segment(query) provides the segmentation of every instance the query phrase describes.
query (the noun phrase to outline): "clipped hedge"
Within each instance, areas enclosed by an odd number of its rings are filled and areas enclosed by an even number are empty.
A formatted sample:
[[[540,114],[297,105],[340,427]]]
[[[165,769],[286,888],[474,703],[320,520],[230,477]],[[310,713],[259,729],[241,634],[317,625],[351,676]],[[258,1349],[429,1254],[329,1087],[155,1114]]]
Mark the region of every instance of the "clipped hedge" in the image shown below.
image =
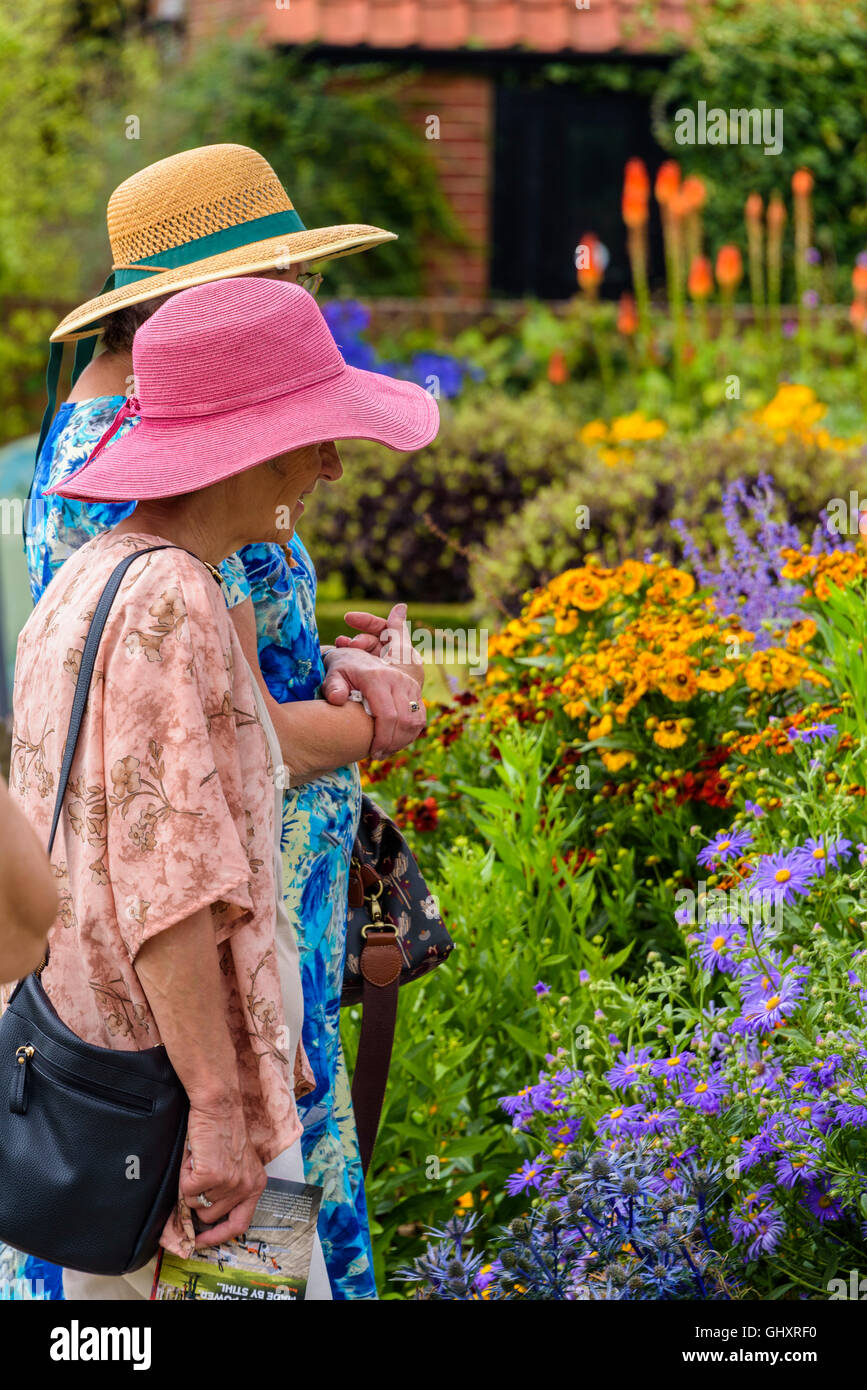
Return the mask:
[[[492,592],[512,611],[518,611],[521,594],[595,554],[612,564],[653,551],[679,561],[683,551],[670,521],[679,517],[711,547],[725,543],[725,519],[719,507],[725,483],[741,478],[750,483],[764,473],[773,477],[786,501],[787,519],[808,530],[817,520],[818,510],[834,497],[848,498],[864,471],[863,451],[854,445],[846,451],[821,448],[792,434],[781,444],[750,429],[737,434],[690,439],[672,436],[637,451],[634,463],[612,468],[591,457],[567,481],[555,480],[527,502],[522,510],[489,527],[484,545],[475,551],[470,573],[476,610],[490,614]],[[588,528],[576,526],[576,510],[581,505],[589,508]]]
[[[546,386],[516,399],[484,387],[470,390],[454,404],[441,400],[442,425],[436,442],[418,453],[398,454],[361,441],[343,444],[344,477],[336,487],[320,487],[304,520],[302,535],[315,558],[326,594],[364,594],[371,598],[400,598],[429,602],[463,602],[470,596],[469,554],[481,544],[488,528],[520,513],[527,501],[553,480],[564,480],[581,465],[587,450],[578,440],[576,420],[567,418]]]

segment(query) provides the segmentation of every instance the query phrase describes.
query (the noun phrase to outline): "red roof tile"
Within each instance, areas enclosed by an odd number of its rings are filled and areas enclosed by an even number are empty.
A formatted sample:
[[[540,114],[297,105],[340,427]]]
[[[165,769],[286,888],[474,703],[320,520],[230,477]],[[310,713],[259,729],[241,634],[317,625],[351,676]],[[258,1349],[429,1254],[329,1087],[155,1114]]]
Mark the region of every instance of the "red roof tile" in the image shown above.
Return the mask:
[[[602,53],[618,48],[630,51],[658,51],[671,34],[683,37],[688,33],[690,0],[657,0],[652,27],[640,18],[646,12],[641,0],[589,0],[588,9],[577,8],[577,0],[292,0],[286,8],[277,8],[272,0],[261,0],[261,17],[269,40],[289,44],[318,43],[343,47],[365,45],[376,48],[415,48],[444,51],[468,48],[502,51],[519,48],[532,51]]]

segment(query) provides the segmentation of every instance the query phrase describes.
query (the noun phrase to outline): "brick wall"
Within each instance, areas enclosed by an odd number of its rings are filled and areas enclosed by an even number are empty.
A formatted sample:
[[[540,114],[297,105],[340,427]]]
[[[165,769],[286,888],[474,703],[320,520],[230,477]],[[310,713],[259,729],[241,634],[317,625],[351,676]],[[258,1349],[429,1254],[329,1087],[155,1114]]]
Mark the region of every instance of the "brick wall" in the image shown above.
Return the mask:
[[[488,244],[489,240],[493,127],[493,85],[487,77],[441,71],[432,66],[420,75],[402,98],[407,118],[440,166],[442,187],[467,238],[467,247],[430,248],[424,292],[431,296],[452,295],[477,303],[485,298],[488,288]],[[186,0],[186,34],[192,46],[221,32],[240,31],[259,25],[266,42],[266,32],[274,39],[290,14],[297,23],[298,12],[278,10],[265,0]],[[426,139],[426,119],[430,115],[439,119],[439,139]],[[418,62],[419,54],[414,51],[407,61]]]
[[[267,16],[268,3],[263,5],[262,0],[186,0],[186,30],[188,38],[192,43],[217,36],[222,33],[242,32],[256,25],[262,25]]]
[[[489,240],[493,126],[493,86],[489,78],[430,70],[419,76],[402,100],[408,122],[418,130],[440,167],[442,187],[469,242],[466,248],[431,249],[427,270],[425,292],[431,295],[456,295],[474,301],[484,299],[488,288],[488,246]],[[427,117],[437,117],[439,124],[439,139],[426,139]]]

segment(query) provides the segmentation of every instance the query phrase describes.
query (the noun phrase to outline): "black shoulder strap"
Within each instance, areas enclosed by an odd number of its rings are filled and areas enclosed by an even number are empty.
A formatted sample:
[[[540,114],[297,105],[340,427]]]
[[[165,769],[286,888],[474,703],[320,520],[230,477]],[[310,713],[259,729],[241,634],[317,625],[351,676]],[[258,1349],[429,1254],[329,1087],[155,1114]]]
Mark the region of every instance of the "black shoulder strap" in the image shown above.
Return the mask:
[[[126,573],[133,562],[143,555],[167,548],[183,549],[166,544],[139,550],[126,556],[117,566],[108,580],[95,609],[83,651],[73,701],[68,732],[65,744],[47,853],[51,856],[73,761],[77,746],[99,645],[111,607]]]

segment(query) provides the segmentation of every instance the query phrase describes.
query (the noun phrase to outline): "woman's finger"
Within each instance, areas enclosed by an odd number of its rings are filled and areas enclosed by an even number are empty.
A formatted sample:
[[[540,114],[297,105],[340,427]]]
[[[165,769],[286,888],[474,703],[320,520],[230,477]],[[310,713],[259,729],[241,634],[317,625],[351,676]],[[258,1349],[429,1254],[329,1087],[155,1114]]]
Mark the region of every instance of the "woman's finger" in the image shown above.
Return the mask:
[[[350,637],[345,634],[339,634],[335,639],[334,645],[341,649],[353,648],[366,651],[375,656],[380,655],[381,643],[378,637],[371,634],[360,634],[354,637]]]
[[[371,714],[374,719],[374,730],[370,753],[371,757],[380,758],[393,741],[395,729],[400,717],[396,706],[392,689],[388,681],[383,680],[373,683],[367,694]]]
[[[368,633],[378,636],[389,624],[389,619],[367,612],[354,610],[344,614],[344,620],[349,626],[357,629],[361,632]]]
[[[244,1233],[248,1228],[255,1212],[260,1194],[255,1192],[233,1207],[224,1220],[196,1236],[196,1248],[204,1248],[226,1242]]]

